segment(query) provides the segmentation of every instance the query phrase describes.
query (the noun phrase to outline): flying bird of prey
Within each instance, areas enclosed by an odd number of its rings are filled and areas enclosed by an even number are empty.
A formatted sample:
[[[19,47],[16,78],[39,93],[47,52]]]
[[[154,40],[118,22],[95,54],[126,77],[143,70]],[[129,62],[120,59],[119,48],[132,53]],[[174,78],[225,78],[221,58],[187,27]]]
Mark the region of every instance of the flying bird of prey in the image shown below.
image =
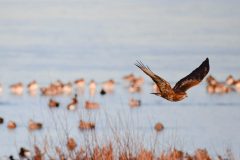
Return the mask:
[[[171,86],[168,82],[154,73],[153,73],[149,67],[144,65],[141,61],[139,62],[138,60],[137,63],[135,65],[140,68],[143,72],[152,78],[152,79],[156,84],[159,90],[159,92],[155,93],[151,93],[159,96],[160,96],[170,101],[177,102],[175,101],[180,101],[187,97],[187,95],[186,91],[190,88],[198,84],[202,81],[209,71],[209,60],[207,57],[206,60],[202,62],[202,63],[199,67],[194,70],[188,75],[177,82],[173,88]]]

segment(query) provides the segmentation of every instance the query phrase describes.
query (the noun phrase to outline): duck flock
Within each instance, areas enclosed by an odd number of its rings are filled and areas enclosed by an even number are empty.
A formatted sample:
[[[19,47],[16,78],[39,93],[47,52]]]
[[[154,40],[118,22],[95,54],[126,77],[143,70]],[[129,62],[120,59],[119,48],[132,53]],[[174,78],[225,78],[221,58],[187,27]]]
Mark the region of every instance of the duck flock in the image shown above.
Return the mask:
[[[92,80],[90,82],[86,82],[85,79],[81,78],[76,80],[72,82],[64,83],[60,80],[53,82],[46,86],[39,86],[38,82],[35,80],[32,81],[25,86],[22,82],[20,82],[10,85],[9,88],[11,94],[19,96],[23,95],[27,89],[28,94],[32,96],[36,96],[38,92],[43,96],[49,97],[48,106],[50,108],[56,108],[60,107],[60,103],[55,98],[56,96],[67,95],[71,96],[75,93],[68,105],[66,107],[67,110],[72,111],[76,110],[78,105],[78,96],[83,94],[87,88],[89,93],[90,97],[94,97],[96,94],[100,94],[103,96],[107,94],[112,94],[115,89],[116,83],[112,78],[106,81],[101,83],[97,83],[96,81]],[[123,79],[127,84],[127,88],[130,93],[137,93],[141,92],[144,81],[143,77],[138,77],[133,74],[129,74],[125,76],[124,75]],[[28,129],[31,131],[35,130],[39,130],[43,128],[43,124],[30,119],[28,123]],[[96,109],[100,108],[100,104],[98,102],[91,100],[86,100],[83,106],[87,109]],[[95,123],[87,121],[80,120],[79,125],[79,129],[95,129]],[[138,107],[142,104],[140,99],[130,98],[129,102],[129,106],[135,108],[133,107]],[[7,128],[12,130],[18,127],[16,121],[9,120],[7,123]],[[0,116],[0,124],[4,124],[4,118]],[[2,86],[0,83],[0,92],[2,95],[4,91]],[[101,90],[97,93],[97,85],[101,86]]]
[[[87,83],[85,79],[81,78],[76,80],[72,82],[64,83],[60,80],[55,80],[57,81],[51,83],[46,86],[40,86],[36,79],[25,85],[21,82],[16,83],[9,86],[9,90],[11,94],[17,96],[21,96],[25,93],[27,93],[31,96],[36,96],[40,94],[42,96],[49,97],[47,106],[51,109],[56,108],[62,107],[61,102],[57,101],[56,98],[58,96],[63,96],[67,95],[71,97],[72,96],[71,100],[67,106],[65,106],[68,111],[75,111],[78,106],[78,98],[82,95],[87,91],[91,97],[94,97],[97,93],[103,96],[114,93],[115,88],[117,83],[112,79],[99,83],[95,82],[97,81],[91,80]],[[133,74],[129,74],[125,76],[124,75],[123,80],[129,93],[137,93],[141,92],[143,87],[144,81],[143,77],[138,77]],[[34,120],[30,118],[27,126],[29,131],[35,131],[40,130],[44,127],[43,123]],[[95,122],[91,121],[85,121],[81,119],[78,126],[80,130],[91,130],[95,129]],[[89,98],[91,99],[84,102],[84,108],[89,110],[96,109],[100,108],[100,104],[92,99],[95,98]],[[130,107],[135,108],[141,106],[141,99],[130,98],[128,103]],[[13,130],[17,128],[18,124],[14,120],[10,120],[6,122],[6,125],[9,130]],[[30,157],[25,155],[30,151],[25,148],[21,147],[19,153],[19,157]],[[157,132],[163,130],[163,125],[159,122],[155,127]],[[75,143],[72,139],[68,139],[68,147],[73,148]],[[6,91],[0,83],[0,93],[2,94]],[[0,116],[0,125],[5,123],[5,118]],[[97,87],[102,88],[99,90],[97,90]]]
[[[72,97],[69,103],[66,107],[67,110],[72,111],[76,110],[78,105],[78,96],[84,94],[85,90],[88,90],[89,95],[92,97],[98,94],[103,96],[107,94],[111,94],[115,91],[116,83],[112,78],[106,81],[101,83],[96,83],[96,81],[92,80],[90,82],[86,82],[85,79],[81,78],[76,80],[72,82],[64,83],[60,80],[53,82],[46,86],[39,86],[38,82],[34,80],[29,83],[25,86],[20,82],[13,84],[9,86],[10,93],[16,95],[20,96],[24,94],[25,88],[29,94],[29,95],[34,96],[39,93],[43,96],[49,97],[48,104],[47,104],[49,108],[56,108],[60,107],[60,102],[56,101],[55,96],[68,95],[72,96]],[[215,93],[220,94],[232,92],[240,92],[240,80],[235,80],[233,76],[229,75],[224,82],[219,82],[211,75],[206,78],[207,85],[206,89],[209,94],[213,94]],[[144,77],[138,77],[131,73],[125,76],[123,76],[123,80],[126,84],[127,89],[129,93],[137,93],[141,92],[144,82]],[[78,126],[80,130],[90,130],[95,129],[95,122],[89,121],[85,121],[81,119]],[[33,131],[42,129],[44,125],[40,122],[35,121],[31,119],[28,122],[28,130]],[[86,100],[83,106],[87,109],[96,109],[100,108],[100,104],[92,100]],[[128,103],[130,107],[135,108],[141,106],[141,99],[130,98]],[[12,130],[17,128],[17,123],[11,120],[9,120],[6,125],[8,129]],[[153,128],[158,132],[162,131],[164,128],[163,123],[157,122]],[[69,146],[73,148],[75,143],[72,139],[69,139]],[[158,89],[156,85],[152,83],[152,90],[156,93]],[[0,125],[4,123],[4,118],[0,116]],[[4,92],[2,85],[0,85],[0,93]],[[20,148],[20,155],[24,152],[24,148]],[[97,84],[101,88],[99,92],[97,92]]]
[[[236,79],[231,75],[228,76],[225,81],[221,82],[217,80],[217,79],[210,75],[211,76],[208,76],[206,80],[207,82],[207,86],[206,88],[208,93],[211,94],[224,94],[232,92],[239,92],[240,94],[240,79]]]
[[[78,95],[84,94],[86,88],[88,88],[90,96],[94,97],[97,92],[97,85],[101,85],[101,89],[99,94],[104,95],[113,93],[115,89],[116,82],[112,79],[106,81],[98,84],[93,80],[87,83],[86,83],[85,79],[81,78],[76,80],[73,82],[64,83],[60,80],[55,80],[57,81],[51,83],[47,86],[42,86],[40,87],[36,80],[34,80],[27,84],[25,88],[24,84],[21,82],[16,83],[9,86],[10,92],[15,95],[21,96],[24,92],[24,88],[28,90],[29,95],[34,96],[39,92],[40,92],[42,96],[46,96],[50,98],[48,104],[49,108],[57,108],[60,106],[60,102],[54,100],[54,96],[67,95],[71,95],[76,89],[78,94],[75,94],[72,98],[69,104],[66,106],[67,110],[72,111],[76,110],[78,103]],[[233,92],[240,92],[240,79],[236,80],[232,75],[229,75],[224,82],[220,82],[215,78],[211,75],[206,78],[207,85],[206,89],[209,94],[221,94]],[[127,75],[123,76],[123,80],[127,83],[127,89],[129,93],[138,93],[142,91],[142,87],[144,83],[144,77],[138,77],[131,73]],[[29,130],[35,130],[40,129],[44,126],[40,122],[36,122],[30,118],[28,126]],[[97,102],[89,100],[86,100],[84,106],[87,109],[96,109],[100,108],[100,104]],[[79,124],[79,129],[91,129],[95,128],[95,123],[91,122],[86,122],[81,120]],[[141,106],[141,99],[130,98],[128,105],[133,108]],[[17,126],[16,122],[9,120],[6,126],[10,129],[15,129]],[[156,84],[152,84],[152,90],[156,93],[158,89]],[[4,123],[4,118],[0,116],[0,124]],[[4,92],[3,91],[3,87],[0,83],[0,93]]]

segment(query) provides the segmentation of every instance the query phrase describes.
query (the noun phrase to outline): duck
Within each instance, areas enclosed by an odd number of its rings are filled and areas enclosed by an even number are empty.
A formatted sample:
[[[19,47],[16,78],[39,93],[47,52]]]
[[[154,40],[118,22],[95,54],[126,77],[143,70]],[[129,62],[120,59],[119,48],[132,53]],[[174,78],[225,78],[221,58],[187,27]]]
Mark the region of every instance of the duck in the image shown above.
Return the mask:
[[[67,142],[67,146],[68,150],[73,151],[77,146],[77,144],[75,140],[73,139],[75,138],[68,138]]]
[[[79,127],[81,130],[90,129],[95,129],[95,123],[93,122],[89,122],[81,120],[80,121]]]
[[[64,94],[66,95],[70,95],[72,92],[72,84],[73,83],[69,82],[65,84],[64,84],[62,88]]]
[[[42,123],[33,121],[34,120],[30,120],[28,124],[28,128],[30,131],[42,129],[43,126]]]
[[[73,82],[76,84],[76,85],[78,89],[82,89],[82,91],[85,87],[85,81],[82,77],[81,79],[78,79]]]
[[[1,116],[0,118],[0,124],[3,124],[4,122],[4,120]]]
[[[8,129],[15,129],[17,126],[15,122],[13,121],[9,121],[7,125]]]
[[[41,87],[40,90],[42,95],[47,96],[53,96],[57,95],[57,89],[56,91],[55,87],[49,86],[45,87]]]
[[[128,89],[129,93],[138,93],[142,91],[142,88],[139,86],[132,84],[131,84]]]
[[[23,147],[21,147],[19,152],[19,156],[22,158],[30,159],[31,158],[31,154],[30,150],[27,149]]]
[[[238,92],[240,92],[240,80],[237,80],[234,84],[235,90]]]
[[[58,86],[63,87],[63,85],[64,85],[62,81],[58,79],[58,80],[55,81],[50,84],[50,86]]]
[[[90,96],[94,96],[96,92],[96,82],[93,80],[91,80],[89,84],[89,90]]]
[[[142,77],[135,77],[135,79],[134,77],[130,83],[133,85],[137,87],[141,87],[142,86],[144,82],[144,78]]]
[[[230,75],[226,78],[225,83],[228,85],[233,85],[235,82],[236,81],[232,75]]]
[[[77,100],[78,95],[76,93],[72,99],[72,102],[76,104],[78,103],[78,98]]]
[[[240,92],[240,80],[233,79],[235,78],[231,75],[229,75],[226,80],[225,83],[231,87],[233,88],[231,88],[233,92],[234,91]]]
[[[209,83],[206,87],[207,92],[210,94],[214,94],[215,92],[215,91],[216,86],[214,85],[210,85]]]
[[[164,125],[160,122],[157,122],[154,127],[154,129],[158,132],[162,131],[164,129]]]
[[[224,94],[234,91],[238,90],[236,88],[237,79],[236,81],[232,75],[230,75],[226,78],[225,82],[218,82],[214,77],[210,75],[207,79],[207,83],[208,83],[206,88],[208,93],[211,94],[215,94],[213,93],[220,94]]]
[[[46,151],[42,153],[40,149],[37,145],[34,145],[34,153],[33,160],[43,160],[44,159],[44,155]]]
[[[99,103],[95,102],[87,101],[85,103],[85,108],[88,109],[98,109],[100,107]]]
[[[54,108],[59,107],[60,103],[52,99],[50,99],[48,105],[50,108]]]
[[[141,106],[141,100],[139,100],[132,98],[131,100],[130,98],[129,105],[131,107],[137,107]]]
[[[37,90],[38,89],[38,85],[36,81],[37,80],[34,80],[30,82],[27,86],[29,92],[33,92]]]
[[[217,83],[215,86],[215,93],[220,94],[228,93],[232,90],[230,88],[223,83]]]
[[[67,105],[67,109],[71,111],[72,111],[76,110],[77,106],[76,104],[71,102],[71,103]]]
[[[106,94],[106,91],[103,89],[101,89],[100,93],[102,96]]]
[[[20,82],[10,85],[10,89],[12,94],[18,95],[22,95],[23,93],[23,83],[21,82]]]
[[[104,82],[103,81],[102,88],[108,93],[112,93],[114,91],[115,85],[115,81],[112,79],[110,79],[108,80]]]
[[[61,95],[63,92],[64,83],[60,80],[56,80],[55,82],[51,83],[49,87],[51,87],[49,88],[55,91],[55,95]]]
[[[123,79],[129,82],[131,82],[135,77],[133,73],[131,73],[129,74],[124,76]]]
[[[9,160],[18,160],[16,159],[15,159],[13,155],[11,155],[7,158],[9,158]]]
[[[64,85],[61,80],[58,80],[54,82],[49,84],[48,86],[44,87],[43,86],[40,90],[42,94],[42,95],[47,96],[53,96],[60,95],[64,93],[63,90]]]
[[[206,79],[207,83],[211,85],[217,85],[215,84],[220,83],[211,75],[209,75]]]
[[[70,110],[75,110],[77,106],[78,102],[77,98],[77,94],[75,94],[75,95],[72,99],[71,103],[67,105],[67,109]]]

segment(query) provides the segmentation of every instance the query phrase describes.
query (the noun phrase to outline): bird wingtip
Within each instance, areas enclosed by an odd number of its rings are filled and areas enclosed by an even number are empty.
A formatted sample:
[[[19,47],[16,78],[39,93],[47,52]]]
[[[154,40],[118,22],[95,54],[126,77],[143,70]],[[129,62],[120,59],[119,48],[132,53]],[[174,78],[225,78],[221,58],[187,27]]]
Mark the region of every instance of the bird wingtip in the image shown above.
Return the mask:
[[[209,66],[209,58],[207,57],[205,61],[206,61]]]
[[[209,58],[208,57],[204,60],[208,62],[209,62]]]
[[[142,66],[142,62],[138,60],[137,59],[135,65],[140,68]]]
[[[133,64],[138,67],[139,67],[139,61],[137,59],[136,62]]]

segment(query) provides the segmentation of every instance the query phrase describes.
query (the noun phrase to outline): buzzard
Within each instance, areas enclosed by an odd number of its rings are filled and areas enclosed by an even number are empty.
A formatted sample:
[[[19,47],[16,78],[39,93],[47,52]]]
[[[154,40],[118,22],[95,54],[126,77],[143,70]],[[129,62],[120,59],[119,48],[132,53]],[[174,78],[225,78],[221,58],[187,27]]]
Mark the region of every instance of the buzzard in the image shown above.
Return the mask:
[[[202,81],[209,71],[209,60],[207,57],[206,60],[202,62],[202,63],[199,67],[194,70],[188,75],[177,82],[173,88],[171,86],[168,82],[154,73],[153,73],[149,67],[144,65],[141,61],[139,62],[138,60],[137,63],[135,65],[140,68],[143,72],[152,78],[152,79],[156,84],[159,90],[159,92],[157,93],[150,93],[155,95],[160,96],[168,100],[173,102],[180,101],[187,97],[187,95],[186,91],[190,88],[198,84]]]

